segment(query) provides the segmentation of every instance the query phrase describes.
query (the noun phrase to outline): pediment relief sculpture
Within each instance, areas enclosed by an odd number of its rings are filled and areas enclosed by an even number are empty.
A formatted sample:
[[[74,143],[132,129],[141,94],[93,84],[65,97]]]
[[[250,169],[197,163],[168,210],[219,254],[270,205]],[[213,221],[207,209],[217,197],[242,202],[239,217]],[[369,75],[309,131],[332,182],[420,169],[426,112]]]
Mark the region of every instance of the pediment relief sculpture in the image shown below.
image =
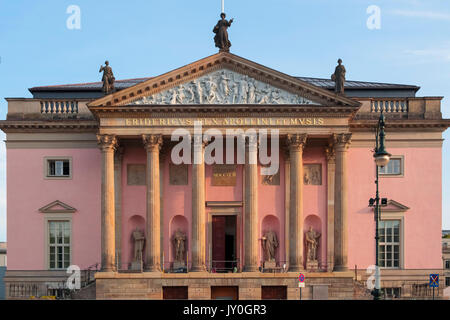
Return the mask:
[[[175,87],[135,101],[130,105],[150,105],[155,104],[157,105],[196,104],[285,104],[318,105],[318,103],[255,79],[227,69],[222,69],[208,74]]]

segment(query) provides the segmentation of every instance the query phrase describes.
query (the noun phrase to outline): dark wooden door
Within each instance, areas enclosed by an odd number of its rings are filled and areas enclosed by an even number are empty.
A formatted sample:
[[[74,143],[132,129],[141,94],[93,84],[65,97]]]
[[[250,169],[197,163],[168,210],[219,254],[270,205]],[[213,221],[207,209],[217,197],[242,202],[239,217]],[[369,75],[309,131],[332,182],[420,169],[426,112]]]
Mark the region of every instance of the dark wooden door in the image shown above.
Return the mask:
[[[213,263],[212,267],[220,271],[225,268],[226,252],[226,239],[225,234],[226,220],[226,216],[213,216],[212,221],[212,259]]]
[[[186,286],[183,286],[179,287],[163,287],[163,299],[166,300],[187,300],[188,298],[188,287]]]
[[[264,300],[286,300],[287,298],[287,287],[285,286],[262,286],[262,292],[261,290],[262,297],[260,297]]]
[[[238,300],[239,298],[239,291],[238,287],[232,286],[227,287],[219,286],[211,286],[211,300]]]

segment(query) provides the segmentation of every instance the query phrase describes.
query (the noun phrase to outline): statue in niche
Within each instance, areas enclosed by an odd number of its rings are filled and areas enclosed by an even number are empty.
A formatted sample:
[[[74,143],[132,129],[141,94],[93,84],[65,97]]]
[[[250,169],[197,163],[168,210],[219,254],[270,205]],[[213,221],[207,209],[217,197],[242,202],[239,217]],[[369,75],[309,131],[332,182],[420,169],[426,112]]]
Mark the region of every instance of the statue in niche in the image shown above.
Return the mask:
[[[306,232],[306,239],[308,251],[307,256],[307,262],[317,262],[318,259],[317,254],[317,250],[319,243],[319,241],[318,241],[321,236],[322,235],[318,232],[313,230],[312,226],[310,226],[310,228],[308,232]]]
[[[132,237],[134,241],[134,259],[132,263],[131,268],[133,270],[142,270],[143,256],[143,250],[145,241],[145,237],[144,232],[140,230],[136,227],[132,234]]]
[[[343,64],[342,66],[342,59],[338,59],[338,66],[336,66],[335,73],[331,75],[331,80],[335,82],[335,93],[340,94],[344,94],[344,88],[346,77],[345,79],[346,71],[346,70]]]
[[[103,91],[105,95],[107,95],[115,91],[114,82],[115,84],[115,78],[113,74],[112,68],[109,65],[109,61],[105,61],[105,66],[101,65],[99,72],[103,72],[102,83],[103,81]]]
[[[222,51],[229,52],[229,50],[231,46],[231,42],[229,41],[227,29],[230,27],[233,22],[233,18],[228,21],[224,18],[226,18],[226,14],[225,13],[221,13],[221,21],[220,19],[215,27],[214,26],[213,32],[216,34],[214,38],[216,48],[217,47],[222,53]]]
[[[185,267],[185,259],[184,259],[186,248],[185,244],[186,240],[186,234],[179,229],[174,233],[173,239],[173,243],[175,251],[174,268],[174,269],[178,269],[184,267]]]
[[[276,234],[274,231],[268,231],[263,235],[262,239],[262,243],[264,251],[265,260],[264,265],[265,268],[276,268],[275,252],[279,245]]]

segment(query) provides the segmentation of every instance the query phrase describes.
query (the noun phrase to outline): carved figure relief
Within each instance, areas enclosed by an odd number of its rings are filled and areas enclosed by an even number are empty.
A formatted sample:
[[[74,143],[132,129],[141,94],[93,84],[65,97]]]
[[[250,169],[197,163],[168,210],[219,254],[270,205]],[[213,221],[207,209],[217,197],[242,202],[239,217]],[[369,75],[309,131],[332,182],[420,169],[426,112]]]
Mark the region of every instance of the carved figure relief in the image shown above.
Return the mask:
[[[300,104],[317,105],[317,103],[300,96],[270,85],[242,74],[228,70],[222,69],[203,76],[178,86],[135,101],[130,105],[158,104],[156,105],[181,104]]]
[[[322,185],[322,168],[321,164],[305,164],[304,167],[304,185]]]

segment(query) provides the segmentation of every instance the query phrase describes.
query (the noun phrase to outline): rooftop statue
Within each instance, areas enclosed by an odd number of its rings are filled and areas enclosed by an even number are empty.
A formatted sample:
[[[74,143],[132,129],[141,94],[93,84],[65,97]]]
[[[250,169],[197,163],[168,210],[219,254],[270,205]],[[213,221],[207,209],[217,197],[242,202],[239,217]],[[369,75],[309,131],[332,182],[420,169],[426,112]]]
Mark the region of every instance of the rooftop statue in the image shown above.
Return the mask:
[[[340,94],[344,94],[344,90],[346,70],[344,66],[341,59],[339,59],[338,62],[338,66],[336,66],[335,73],[331,75],[331,80],[335,82],[335,93]]]
[[[227,29],[232,25],[233,19],[231,19],[228,21],[225,19],[226,15],[225,13],[222,13],[221,16],[222,19],[218,21],[217,25],[214,27],[213,32],[216,34],[214,38],[215,44],[215,46],[219,48],[219,51],[223,52],[221,51],[229,52],[229,48],[231,47],[231,42],[229,41]]]
[[[105,60],[105,66],[101,66],[99,72],[103,72],[102,83],[103,81],[103,91],[105,95],[107,95],[115,91],[114,82],[115,82],[115,78],[113,74],[112,68],[109,66],[109,62]]]

